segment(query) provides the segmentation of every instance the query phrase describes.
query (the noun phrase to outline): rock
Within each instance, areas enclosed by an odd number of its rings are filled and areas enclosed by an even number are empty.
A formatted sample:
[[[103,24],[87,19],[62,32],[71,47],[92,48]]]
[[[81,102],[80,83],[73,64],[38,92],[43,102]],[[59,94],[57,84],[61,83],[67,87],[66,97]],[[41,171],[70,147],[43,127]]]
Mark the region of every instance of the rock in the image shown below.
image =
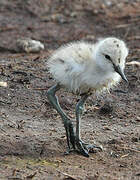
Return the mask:
[[[21,52],[32,53],[37,53],[41,51],[42,50],[44,50],[44,45],[39,41],[33,40],[29,38],[20,38],[22,39],[18,39],[16,44],[17,46],[17,52]]]

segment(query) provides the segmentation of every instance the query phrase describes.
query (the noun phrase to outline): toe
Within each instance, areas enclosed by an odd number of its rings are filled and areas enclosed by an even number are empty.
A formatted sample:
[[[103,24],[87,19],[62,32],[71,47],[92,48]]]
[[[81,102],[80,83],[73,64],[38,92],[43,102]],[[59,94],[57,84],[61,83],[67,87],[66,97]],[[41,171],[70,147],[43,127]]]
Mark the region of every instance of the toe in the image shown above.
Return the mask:
[[[80,154],[86,157],[89,157],[88,151],[84,150],[80,150]]]
[[[91,144],[89,144],[86,146],[90,153],[94,153],[98,151],[102,151],[103,150],[102,146],[98,146]]]
[[[89,151],[83,144],[80,140],[77,140],[76,144],[77,146],[77,150],[78,148],[79,153],[86,157],[89,157],[88,151],[89,153]]]

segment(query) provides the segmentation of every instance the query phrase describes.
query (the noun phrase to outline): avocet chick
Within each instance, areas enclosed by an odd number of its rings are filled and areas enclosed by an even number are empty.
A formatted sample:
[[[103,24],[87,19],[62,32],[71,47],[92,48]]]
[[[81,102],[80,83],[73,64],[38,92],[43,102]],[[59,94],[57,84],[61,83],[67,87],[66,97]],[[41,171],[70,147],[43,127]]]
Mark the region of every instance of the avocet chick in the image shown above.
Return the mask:
[[[78,150],[81,154],[88,157],[89,151],[94,148],[101,148],[94,145],[90,145],[82,141],[80,137],[80,119],[82,112],[84,103],[90,94],[95,93],[100,93],[110,89],[114,86],[117,85],[121,78],[125,81],[128,82],[126,77],[124,73],[125,63],[126,58],[128,54],[128,50],[125,43],[123,41],[113,37],[109,37],[101,40],[95,44],[92,44],[84,42],[76,42],[65,45],[56,50],[48,60],[48,65],[51,73],[53,77],[56,81],[56,84],[48,90],[47,95],[50,102],[60,115],[62,119],[66,132],[68,148],[70,153],[71,149],[71,145],[74,150]],[[57,98],[55,94],[61,88],[66,88],[68,91],[81,96],[80,100],[76,106],[76,132],[74,132],[72,121],[70,119],[63,111],[60,106]]]

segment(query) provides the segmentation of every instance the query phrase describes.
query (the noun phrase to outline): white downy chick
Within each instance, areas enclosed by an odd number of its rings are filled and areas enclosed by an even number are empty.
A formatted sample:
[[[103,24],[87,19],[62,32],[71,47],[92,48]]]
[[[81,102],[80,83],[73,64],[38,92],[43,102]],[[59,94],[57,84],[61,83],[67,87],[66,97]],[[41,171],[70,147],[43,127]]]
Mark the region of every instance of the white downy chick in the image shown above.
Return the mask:
[[[126,58],[128,54],[128,50],[125,43],[121,40],[113,37],[109,37],[101,40],[95,44],[87,43],[89,42],[76,42],[67,44],[57,49],[48,60],[47,64],[49,65],[50,72],[55,80],[69,91],[75,94],[92,93],[99,93],[108,90],[114,86],[117,85],[121,78],[126,81],[127,80],[124,74],[125,62]]]
[[[48,100],[60,115],[66,131],[67,142],[68,148],[68,152],[69,154],[72,150],[76,150],[86,157],[89,157],[89,152],[96,148],[102,150],[102,148],[98,146],[90,144],[85,143],[81,140],[80,133],[80,125],[81,115],[83,110],[84,104],[89,95],[93,93],[100,93],[108,90],[119,82],[121,78],[127,82],[127,80],[124,74],[125,61],[128,54],[128,50],[124,42],[116,38],[109,37],[101,40],[95,44],[93,44],[82,42],[77,42],[71,43],[61,47],[53,53],[48,61],[48,65],[52,74],[54,78],[57,82],[57,84],[48,89],[47,94]],[[62,109],[57,98],[56,93],[61,87],[65,87],[69,91],[81,95],[81,98],[76,105],[75,113],[76,117],[76,131],[74,131],[73,124],[71,120]],[[72,144],[72,149],[70,148]]]

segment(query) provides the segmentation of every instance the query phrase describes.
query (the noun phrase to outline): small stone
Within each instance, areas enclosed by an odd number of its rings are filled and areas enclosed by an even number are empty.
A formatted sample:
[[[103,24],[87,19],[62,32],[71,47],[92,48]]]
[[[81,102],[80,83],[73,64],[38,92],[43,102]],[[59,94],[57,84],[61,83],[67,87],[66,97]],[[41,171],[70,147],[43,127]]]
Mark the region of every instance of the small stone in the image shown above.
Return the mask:
[[[47,16],[42,17],[42,21],[46,22],[50,22],[51,21],[63,24],[68,22],[67,18],[62,14],[58,13],[57,13],[55,14],[54,14]]]
[[[77,17],[78,15],[79,14],[75,11],[73,12],[71,12],[70,16],[73,17]]]
[[[112,103],[108,101],[107,100],[101,108],[100,107],[99,113],[101,114],[105,114],[103,115],[108,114],[109,114],[113,112],[114,108]]]
[[[131,141],[134,142],[138,142],[139,140],[139,138],[137,137],[132,137]]]
[[[137,115],[136,121],[139,121],[140,123],[140,117],[138,116]]]
[[[112,139],[108,141],[108,144],[119,144],[119,141],[115,139]]]
[[[7,87],[7,82],[5,82],[1,81],[0,84],[1,87]]]

